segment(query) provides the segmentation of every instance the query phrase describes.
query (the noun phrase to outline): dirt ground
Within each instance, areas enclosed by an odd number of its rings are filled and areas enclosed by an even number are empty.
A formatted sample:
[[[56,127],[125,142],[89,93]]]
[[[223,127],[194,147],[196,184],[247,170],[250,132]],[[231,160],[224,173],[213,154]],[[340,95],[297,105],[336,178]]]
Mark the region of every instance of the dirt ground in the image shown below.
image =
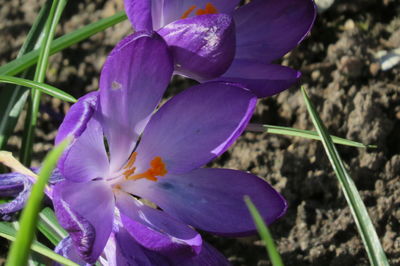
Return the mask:
[[[370,144],[378,145],[377,149],[362,149],[339,146],[339,150],[367,206],[391,264],[400,265],[400,65],[386,71],[381,71],[375,57],[378,51],[400,47],[400,2],[396,0],[336,0],[328,10],[319,15],[310,37],[295,50],[284,58],[281,63],[301,70],[303,74],[302,84],[307,88],[323,120],[332,134]],[[282,193],[288,201],[289,207],[286,216],[273,224],[270,228],[286,265],[368,265],[368,259],[346,202],[321,144],[315,141],[258,133],[246,132],[233,147],[210,166],[246,170],[264,178]],[[47,82],[78,97],[89,91],[97,89],[99,73],[106,56],[118,40],[132,32],[129,22],[125,21],[117,26],[52,56],[47,78]],[[0,64],[5,63],[15,57],[43,1],[33,0],[16,1],[0,0]],[[313,128],[298,86],[276,96],[260,101],[252,122],[308,129]],[[61,35],[123,9],[121,1],[86,0],[69,2],[56,34]],[[229,258],[234,265],[269,265],[265,250],[257,237],[234,239],[224,239],[206,235],[207,239]],[[34,151],[36,165],[52,146],[56,131],[70,105],[44,95],[41,107],[41,116]],[[22,128],[20,124],[14,136],[10,138],[8,149],[18,152]],[[168,93],[175,93],[192,82],[176,77]]]

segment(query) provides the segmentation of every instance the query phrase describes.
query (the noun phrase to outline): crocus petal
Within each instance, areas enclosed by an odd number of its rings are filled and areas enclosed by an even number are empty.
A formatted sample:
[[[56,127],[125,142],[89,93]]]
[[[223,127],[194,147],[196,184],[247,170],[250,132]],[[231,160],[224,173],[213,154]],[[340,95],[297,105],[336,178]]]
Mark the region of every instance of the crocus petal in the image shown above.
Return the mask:
[[[247,194],[252,200],[260,212],[265,221],[269,224],[283,215],[286,209],[286,202],[281,195],[272,188],[268,183],[254,175],[244,172],[227,169],[215,169],[201,168],[185,174],[161,178],[156,182],[147,182],[145,187],[142,182],[137,182],[136,186],[131,187],[132,193],[150,200],[171,215],[196,228],[216,234],[230,236],[239,236],[254,233],[256,229],[250,214],[244,202],[243,197]]]
[[[98,92],[96,91],[87,94],[79,99],[76,103],[72,105],[66,116],[63,121],[58,130],[58,133],[55,140],[56,145],[68,136],[79,137],[86,128],[86,125],[90,119],[96,107],[97,102]]]
[[[218,77],[227,70],[233,59],[235,52],[235,30],[233,21],[231,17],[225,14],[213,14],[211,15],[203,15],[176,21],[167,25],[163,28],[159,30],[160,35],[165,39],[173,54],[176,73],[192,78],[199,81],[207,80]]]
[[[183,258],[176,256],[171,258],[172,265],[187,266],[192,266],[215,265],[222,266],[227,265],[231,265],[227,259],[218,251],[206,242],[203,242],[203,244],[201,252],[199,255],[188,258]]]
[[[124,39],[116,46],[107,59],[103,68],[100,81],[100,106],[103,117],[102,125],[109,145],[111,162],[111,170],[118,170],[127,159],[132,151],[138,138],[147,123],[150,116],[161,99],[164,92],[170,80],[172,73],[172,60],[167,47],[162,38],[155,33],[151,33],[138,32]]]
[[[233,15],[236,26],[236,37],[237,43],[235,59],[248,59],[268,63],[281,57],[298,45],[304,38],[310,30],[315,19],[316,13],[316,9],[312,0],[253,0],[248,4],[235,10]]]
[[[148,169],[152,159],[158,156],[162,159],[166,166],[167,173],[184,173],[201,166],[218,156],[226,150],[244,130],[254,110],[256,98],[252,93],[235,85],[217,82],[211,82],[198,85],[188,89],[177,95],[167,102],[151,119],[143,134],[142,139],[137,149],[136,172],[140,173]]]
[[[54,251],[60,255],[80,265],[91,265],[84,262],[79,255],[79,254],[73,245],[72,239],[68,236],[59,242]],[[61,264],[57,263],[52,264],[56,266],[61,266]]]
[[[66,181],[61,182],[56,185],[53,193],[54,197],[53,201],[56,214],[59,222],[69,233],[76,249],[80,255],[82,259],[89,263],[94,263],[100,255],[104,248],[110,235],[112,229],[114,216],[114,207],[115,205],[112,191],[108,185],[102,180],[98,180],[85,183],[77,183]]]
[[[259,63],[259,62],[243,60],[234,60],[227,72],[223,74],[224,75],[216,80],[222,81],[228,81],[241,84],[245,87],[253,92],[259,98],[271,96],[280,92],[288,88],[299,80],[301,76],[300,72],[288,67],[278,65]]]
[[[109,168],[109,163],[104,144],[103,130],[96,116],[93,116],[87,124],[85,131],[78,137],[63,155],[62,160],[58,161],[58,166],[65,179],[76,182],[85,182],[100,177],[104,177],[108,174]]]
[[[127,16],[136,31],[140,31],[145,30],[149,31],[153,29],[151,13],[152,0],[124,0],[124,5]]]
[[[14,199],[6,203],[0,204],[0,215],[2,219],[8,219],[9,215],[22,209],[24,206],[29,196],[32,185],[29,177],[18,173],[11,173],[5,174],[0,175],[0,197],[15,197]]]
[[[116,192],[116,202],[117,206],[120,211],[121,219],[125,229],[132,235],[139,244],[151,250],[170,255],[177,256],[184,254],[196,255],[200,253],[202,242],[201,236],[195,231],[186,225],[170,216],[164,212],[157,210],[145,205],[128,194],[124,192]]]
[[[237,5],[239,4],[240,0],[174,0],[170,0],[166,1],[162,0],[152,0],[152,15],[153,27],[155,31],[162,27],[174,21],[181,19],[186,13],[188,17],[192,17],[196,15],[196,11],[200,9],[205,9],[206,5],[210,3],[215,7],[218,13],[231,14]],[[126,0],[126,2],[131,2],[142,1],[144,0]],[[138,13],[132,13],[132,16],[136,15]],[[188,13],[189,9],[193,9],[192,11]]]

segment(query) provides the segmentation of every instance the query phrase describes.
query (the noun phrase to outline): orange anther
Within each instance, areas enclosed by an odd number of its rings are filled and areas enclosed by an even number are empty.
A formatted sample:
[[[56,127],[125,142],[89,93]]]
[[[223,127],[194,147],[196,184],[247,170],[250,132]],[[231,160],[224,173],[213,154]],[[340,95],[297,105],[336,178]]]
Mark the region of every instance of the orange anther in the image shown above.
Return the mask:
[[[181,17],[181,19],[183,19],[187,18],[194,9],[196,9],[196,7],[197,6],[193,5],[187,9],[183,14]]]
[[[151,166],[148,170],[140,174],[132,175],[134,176],[126,175],[125,174],[127,180],[135,180],[143,178],[145,178],[152,181],[157,181],[157,177],[155,176],[164,176],[167,172],[165,165],[161,158],[162,157],[157,156],[150,162],[150,166]]]
[[[215,14],[219,13],[218,12],[218,11],[214,5],[212,3],[208,2],[206,5],[205,9],[200,9],[196,11],[196,15]]]

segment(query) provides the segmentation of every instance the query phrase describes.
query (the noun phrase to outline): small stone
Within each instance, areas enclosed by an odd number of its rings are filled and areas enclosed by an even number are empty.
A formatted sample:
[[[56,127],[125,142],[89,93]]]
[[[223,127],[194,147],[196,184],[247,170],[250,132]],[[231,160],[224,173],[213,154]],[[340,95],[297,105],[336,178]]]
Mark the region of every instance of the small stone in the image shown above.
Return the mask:
[[[352,19],[348,19],[348,21],[347,19],[344,25],[344,30],[349,31],[354,30],[355,28],[355,24],[353,20]]]
[[[369,70],[372,76],[376,76],[378,73],[380,69],[380,64],[376,62],[373,63],[372,62],[369,68]]]

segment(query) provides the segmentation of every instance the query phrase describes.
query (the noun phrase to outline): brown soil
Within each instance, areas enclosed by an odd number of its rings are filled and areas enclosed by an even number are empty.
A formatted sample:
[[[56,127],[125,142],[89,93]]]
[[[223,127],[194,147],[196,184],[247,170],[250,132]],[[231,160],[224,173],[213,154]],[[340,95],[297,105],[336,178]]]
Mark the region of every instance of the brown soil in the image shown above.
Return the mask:
[[[367,206],[388,257],[392,265],[400,265],[400,141],[400,66],[383,73],[373,58],[378,50],[389,50],[400,46],[400,3],[395,0],[336,0],[333,6],[319,16],[310,37],[298,48],[283,59],[282,63],[301,70],[303,74],[302,84],[307,88],[323,120],[332,134],[370,144],[377,144],[378,148],[369,150],[338,146],[339,150]],[[266,179],[286,197],[290,206],[286,215],[270,227],[286,265],[368,265],[368,259],[342,192],[321,144],[315,141],[266,134],[246,132],[233,147],[211,166],[246,170]],[[78,97],[89,91],[97,89],[99,73],[106,56],[118,40],[132,31],[127,21],[52,57],[47,77],[47,82]],[[10,1],[2,0],[0,4],[0,63],[4,63],[15,57],[43,0]],[[279,95],[260,101],[253,122],[296,127],[303,129],[314,129],[297,86]],[[85,0],[69,2],[56,35],[64,34],[98,19],[111,15],[122,8],[122,1]],[[41,110],[41,115],[34,152],[37,165],[52,145],[56,131],[70,105],[44,95]],[[257,237],[237,239],[225,239],[205,236],[236,265],[269,265],[265,250]],[[20,124],[9,142],[9,150],[18,151],[22,128]],[[169,93],[177,91],[191,83],[176,77]]]

